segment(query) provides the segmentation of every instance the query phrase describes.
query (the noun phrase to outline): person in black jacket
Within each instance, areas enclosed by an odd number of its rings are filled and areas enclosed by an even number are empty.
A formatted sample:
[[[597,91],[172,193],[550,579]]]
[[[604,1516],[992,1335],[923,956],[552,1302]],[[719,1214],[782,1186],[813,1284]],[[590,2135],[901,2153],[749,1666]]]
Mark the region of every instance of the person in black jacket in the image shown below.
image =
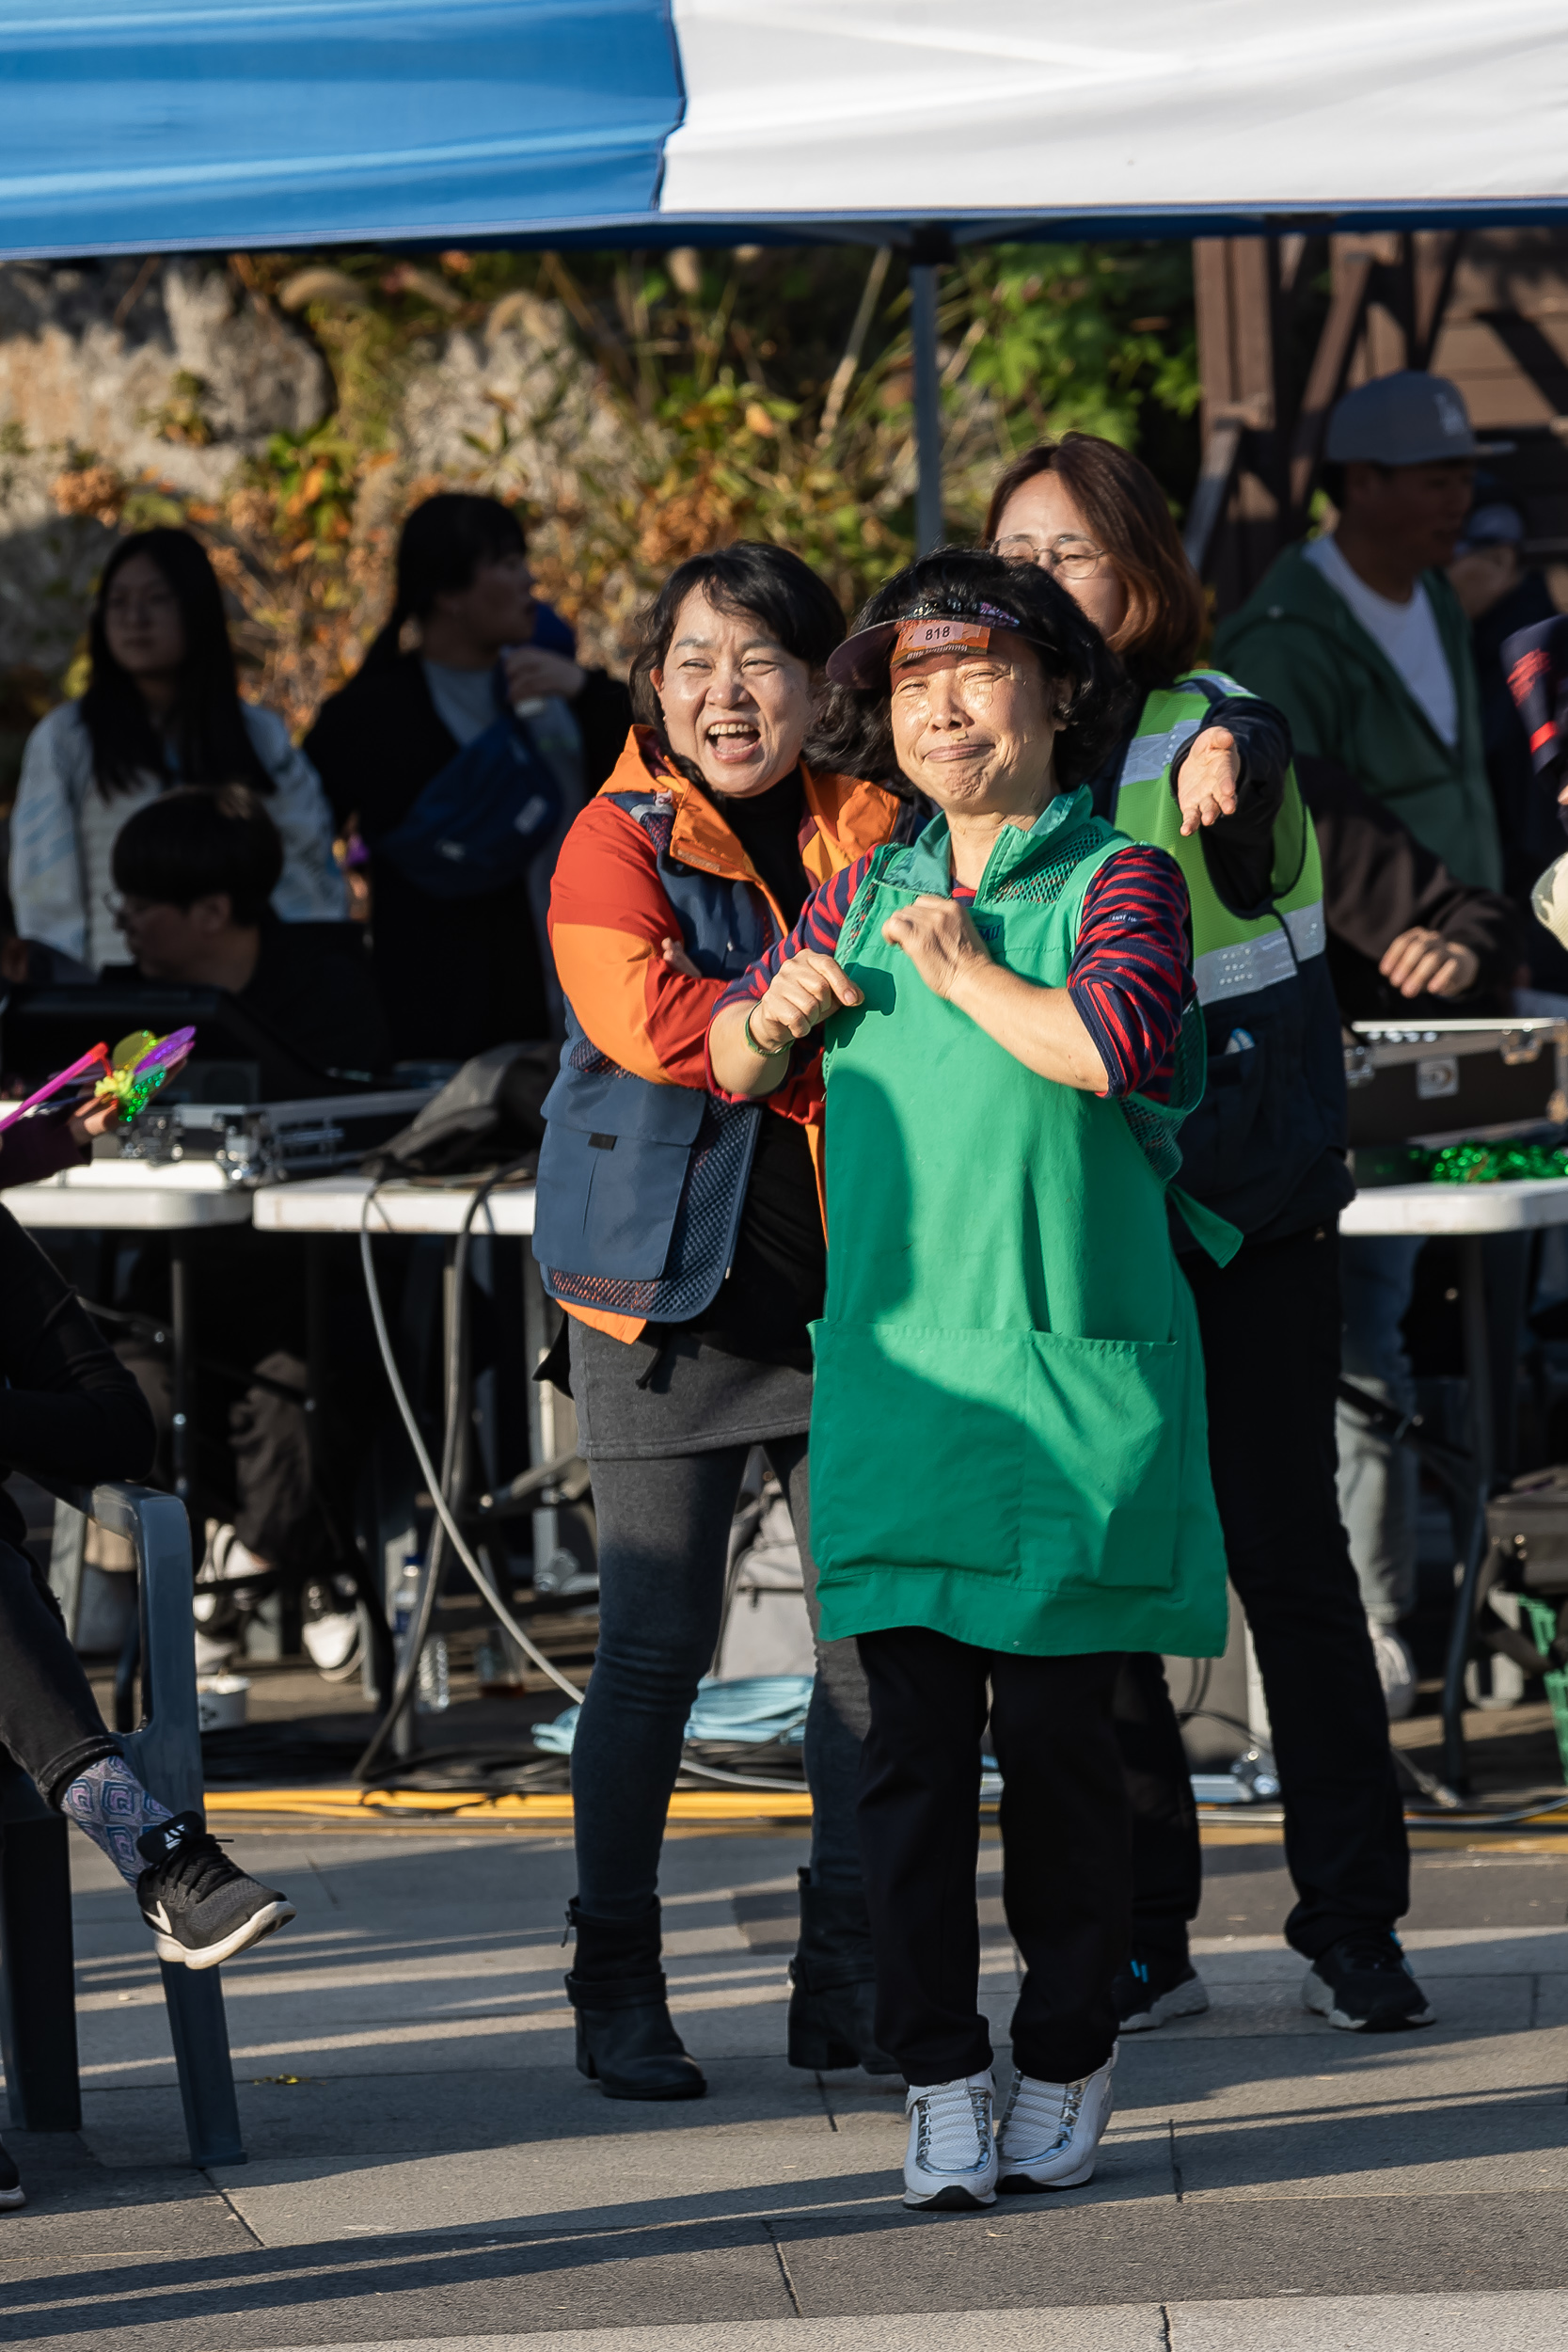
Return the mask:
[[[26,1528],[13,1497],[0,1489],[0,1744],[33,1780],[45,1803],[76,1822],[133,1886],[162,1959],[199,1968],[217,1964],[294,1916],[292,1905],[230,1865],[195,1810],[173,1816],[132,1772],[105,1725],[46,1579],[24,1547]],[[19,1465],[37,1476],[84,1484],[145,1475],[154,1448],[152,1421],[131,1375],[120,1366],[68,1285],[7,1210],[0,1211],[0,1478]],[[0,2209],[25,2202],[14,2163],[0,2147]]]
[[[1506,1014],[1525,947],[1526,920],[1520,909],[1502,894],[1462,884],[1382,801],[1368,793],[1349,771],[1332,760],[1303,755],[1296,759],[1297,781],[1315,823],[1323,872],[1327,960],[1342,1020],[1431,1020]]]
[[[399,541],[395,608],[354,679],[325,703],[306,744],[341,825],[356,824],[370,852],[374,968],[397,1057],[464,1060],[498,1043],[562,1035],[561,997],[549,967],[545,920],[556,851],[576,812],[610,774],[632,721],[627,690],[603,671],[585,668],[565,649],[562,625],[534,601],[522,529],[514,512],[491,498],[445,493],[428,500],[408,517]],[[450,898],[422,887],[383,847],[430,784],[497,721],[502,695],[524,718],[560,788],[561,812],[523,878],[475,895]],[[418,650],[402,651],[403,632],[417,624]]]
[[[363,927],[350,922],[279,922],[269,904],[282,863],[282,842],[265,807],[245,786],[219,787],[182,787],[166,793],[129,819],[114,844],[116,915],[134,966],[106,965],[104,982],[135,978],[228,991],[260,1028],[260,1099],[276,1102],[337,1091],[391,1069],[391,1048],[365,951]]]

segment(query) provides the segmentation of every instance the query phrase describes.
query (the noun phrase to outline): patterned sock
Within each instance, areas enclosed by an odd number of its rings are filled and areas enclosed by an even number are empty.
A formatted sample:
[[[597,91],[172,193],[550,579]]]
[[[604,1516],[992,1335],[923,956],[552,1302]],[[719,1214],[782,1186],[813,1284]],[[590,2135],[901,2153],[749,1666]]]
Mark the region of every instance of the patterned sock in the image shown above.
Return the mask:
[[[92,1763],[66,1788],[60,1806],[113,1863],[133,1889],[147,1864],[136,1849],[137,1836],[171,1818],[170,1811],[147,1791],[119,1755],[110,1755]]]

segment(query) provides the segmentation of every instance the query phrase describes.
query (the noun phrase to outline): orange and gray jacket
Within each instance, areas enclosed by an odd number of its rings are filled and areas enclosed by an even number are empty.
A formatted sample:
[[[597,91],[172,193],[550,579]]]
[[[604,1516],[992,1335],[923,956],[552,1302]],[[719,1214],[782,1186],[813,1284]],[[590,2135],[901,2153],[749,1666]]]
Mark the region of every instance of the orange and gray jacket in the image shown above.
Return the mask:
[[[539,1168],[534,1248],[546,1290],[578,1317],[629,1342],[646,1322],[684,1322],[702,1312],[719,1290],[733,1250],[761,1117],[800,1119],[818,1151],[821,1092],[816,1071],[784,1084],[766,1104],[726,1103],[710,1090],[705,1033],[722,991],[790,928],[718,807],[672,766],[652,729],[634,727],[614,773],[569,830],[553,878],[548,932],[567,1010],[560,1073],[546,1102],[546,1133]],[[807,877],[816,884],[896,834],[908,807],[884,788],[801,765],[805,809],[799,847]],[[684,975],[663,960],[663,940],[676,939],[701,977]]]

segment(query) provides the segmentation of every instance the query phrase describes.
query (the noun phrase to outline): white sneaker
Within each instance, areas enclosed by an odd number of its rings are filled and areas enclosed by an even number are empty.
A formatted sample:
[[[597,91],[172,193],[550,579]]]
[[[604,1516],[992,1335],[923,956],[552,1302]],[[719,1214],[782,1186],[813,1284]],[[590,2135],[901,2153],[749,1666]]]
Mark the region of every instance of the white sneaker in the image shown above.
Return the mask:
[[[1368,1625],[1389,1722],[1404,1720],[1412,1713],[1417,1694],[1417,1671],[1414,1658],[1403,1638],[1395,1628],[1368,1618]]]
[[[958,2211],[987,2206],[995,2201],[997,2174],[997,2154],[992,2121],[994,2092],[992,2074],[989,2071],[938,2085],[910,2088],[906,2101],[911,2131],[904,2166],[906,2207]]]
[[[1113,2111],[1112,2077],[1117,2053],[1115,2045],[1109,2059],[1087,2077],[1067,2084],[1045,2082],[1016,2072],[997,2132],[1000,2193],[1014,2194],[1076,2186],[1087,2182],[1094,2172],[1099,2143]]]

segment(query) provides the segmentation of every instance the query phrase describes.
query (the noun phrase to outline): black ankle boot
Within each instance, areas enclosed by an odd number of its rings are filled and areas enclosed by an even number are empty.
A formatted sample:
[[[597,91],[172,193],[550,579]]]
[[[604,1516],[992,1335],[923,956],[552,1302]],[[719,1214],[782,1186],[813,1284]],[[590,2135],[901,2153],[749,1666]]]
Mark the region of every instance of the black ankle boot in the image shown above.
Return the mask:
[[[611,2098],[680,2101],[700,2096],[706,2090],[705,2078],[685,2049],[670,2017],[660,1960],[660,1911],[657,1901],[641,1918],[631,1921],[603,1920],[585,1915],[573,1897],[566,1915],[577,1938],[574,1968],[565,1979],[566,1993],[576,2011],[578,2069]]]
[[[897,2063],[878,2046],[874,2034],[875,1973],[866,1904],[863,1892],[814,1887],[808,1868],[799,1871],[801,1926],[799,1946],[789,1970],[793,1989],[788,2012],[788,2060],[794,2066],[815,2070],[836,2070],[860,2065],[872,2074],[897,2074]]]

